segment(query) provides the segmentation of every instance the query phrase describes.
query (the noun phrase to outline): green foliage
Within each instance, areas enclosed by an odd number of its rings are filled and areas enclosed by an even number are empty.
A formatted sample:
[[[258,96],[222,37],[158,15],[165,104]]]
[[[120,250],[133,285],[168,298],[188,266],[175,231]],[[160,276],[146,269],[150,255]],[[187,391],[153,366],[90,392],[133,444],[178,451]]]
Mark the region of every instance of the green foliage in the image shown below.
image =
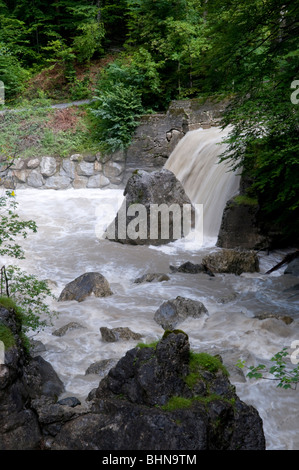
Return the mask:
[[[6,194],[0,197],[0,214],[1,218],[0,231],[0,256],[4,255],[16,258],[23,259],[24,257],[24,252],[16,239],[20,236],[26,238],[29,230],[36,233],[37,229],[35,222],[31,220],[27,221],[21,221],[16,211],[17,203],[13,192],[6,191]]]
[[[148,343],[139,343],[135,346],[140,349],[147,348],[152,348],[156,349],[156,347],[159,341],[154,341],[156,342]]]
[[[255,199],[249,196],[245,195],[238,195],[233,198],[233,202],[237,204],[243,205],[256,206],[258,203],[257,199]]]
[[[46,282],[38,280],[36,276],[28,274],[16,266],[8,266],[3,273],[1,269],[0,288],[1,293],[6,292],[6,297],[1,297],[0,304],[8,308],[13,308],[17,314],[22,324],[23,333],[30,329],[35,330],[43,327],[47,324],[47,320],[52,318],[55,312],[51,312],[47,302],[48,298],[53,296]],[[24,251],[17,241],[19,237],[26,238],[29,230],[36,232],[37,229],[35,221],[21,221],[16,210],[17,204],[14,193],[7,190],[5,195],[0,197],[0,214],[1,218],[0,231],[0,256],[7,256],[19,259],[24,259]]]
[[[22,328],[25,333],[29,330],[35,331],[45,327],[50,319],[50,321],[56,316],[56,312],[52,312],[47,302],[50,298],[54,298],[53,294],[48,286],[46,281],[40,280],[35,276],[22,271],[19,267],[10,265],[6,269],[10,298],[5,302],[3,297],[0,303],[5,306],[7,306],[12,302],[19,307],[14,307],[17,312],[22,324]],[[1,291],[5,288],[1,283]]]
[[[14,346],[15,344],[15,340],[12,332],[7,326],[0,322],[0,341],[2,341],[6,350]],[[0,299],[0,305],[1,303],[1,297]]]
[[[258,201],[265,230],[272,228],[279,234],[281,244],[297,242],[299,229],[298,180],[298,105],[291,102],[291,83],[298,78],[298,2],[278,0],[212,0],[201,2],[196,0],[99,0],[92,2],[88,0],[57,0],[50,4],[40,0],[0,1],[0,79],[5,83],[7,100],[13,99],[22,92],[33,71],[50,64],[60,64],[68,81],[71,100],[88,96],[88,83],[76,77],[76,66],[105,54],[117,53],[121,60],[106,68],[99,79],[97,95],[99,99],[94,109],[93,122],[97,129],[96,138],[106,152],[120,148],[127,148],[141,113],[165,110],[172,99],[189,97],[224,96],[231,100],[223,119],[223,126],[230,125],[232,130],[228,139],[228,151],[222,156],[234,167],[242,168],[242,172],[252,181],[252,198]],[[54,145],[52,136],[48,133],[44,142],[52,149]]]
[[[62,124],[59,128],[61,110],[50,109],[48,106],[48,100],[41,99],[32,101],[30,105],[25,101],[21,102],[19,112],[13,113],[6,113],[0,116],[0,145],[4,154],[24,158],[42,155],[55,155],[68,156],[75,152],[94,150],[98,149],[93,139],[89,129],[90,125],[90,120],[84,107],[73,108],[70,112],[70,115],[66,121],[65,116],[61,116]],[[86,85],[82,84],[77,87],[75,82],[73,93],[79,92],[74,99],[81,99],[84,89]],[[56,127],[50,123],[57,123]]]
[[[299,168],[298,151],[299,147],[298,136],[299,109],[291,101],[291,83],[298,72],[297,22],[298,8],[294,2],[287,5],[282,1],[272,1],[262,2],[256,0],[250,4],[246,2],[221,2],[221,6],[217,29],[211,24],[215,17],[215,12],[209,10],[212,36],[212,46],[207,62],[213,71],[217,65],[218,74],[207,77],[211,84],[235,94],[223,118],[223,126],[232,125],[228,140],[228,148],[221,159],[230,161],[233,168],[242,168],[243,173],[252,180],[252,188],[261,208],[265,229],[274,228],[280,233],[280,243],[293,243],[298,240],[299,218],[298,194]],[[213,7],[220,4],[216,0]]]
[[[203,353],[195,353],[191,351],[190,352],[190,359],[189,363],[190,371],[193,372],[197,370],[198,368],[202,368],[209,371],[214,373],[220,370],[226,375],[228,375],[228,373],[226,369],[223,365],[219,357],[210,355],[211,354]]]
[[[120,67],[115,63],[106,70],[101,82],[100,87],[98,91],[97,102],[92,112],[96,119],[97,127],[97,131],[100,141],[99,145],[102,151],[107,153],[114,152],[119,149],[126,149],[130,143],[132,135],[138,124],[138,119],[144,112],[141,99],[141,95],[138,89],[134,86],[134,82],[138,81],[138,77],[131,75],[129,68]]]
[[[289,367],[286,360],[289,355],[287,348],[283,348],[283,349],[274,355],[270,360],[275,364],[269,368],[264,364],[260,364],[256,366],[249,366],[249,371],[247,377],[251,379],[265,379],[278,381],[277,387],[285,389],[296,389],[299,381],[299,365],[293,368]],[[243,369],[245,366],[245,361],[238,360],[237,366]]]
[[[5,98],[6,104],[9,103],[12,98],[24,91],[27,82],[31,75],[29,71],[22,67],[22,66],[16,57],[10,53],[10,52],[3,43],[0,42],[0,80],[4,83],[5,89]]]
[[[84,62],[89,60],[93,57],[96,52],[103,53],[103,49],[101,43],[105,35],[104,25],[93,20],[93,22],[81,24],[78,28],[80,34],[74,38],[73,47],[79,62]]]

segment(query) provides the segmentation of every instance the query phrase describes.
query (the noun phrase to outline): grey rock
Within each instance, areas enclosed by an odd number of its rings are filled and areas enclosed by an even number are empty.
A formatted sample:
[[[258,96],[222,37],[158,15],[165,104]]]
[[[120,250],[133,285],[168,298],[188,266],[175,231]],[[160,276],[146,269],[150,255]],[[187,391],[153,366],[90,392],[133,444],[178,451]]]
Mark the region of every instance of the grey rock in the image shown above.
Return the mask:
[[[33,169],[37,168],[40,164],[40,160],[37,158],[32,158],[34,159],[29,159],[27,162],[27,168],[32,169]]]
[[[69,188],[71,184],[71,179],[66,176],[56,175],[50,177],[46,180],[45,187],[47,189],[61,190]]]
[[[202,302],[201,302],[179,296],[175,299],[169,300],[165,302],[159,307],[154,316],[154,320],[165,330],[172,330],[176,328],[180,324],[190,317],[193,318],[199,318],[204,314],[208,315],[208,311]]]
[[[187,204],[191,211],[191,227],[194,214],[194,209],[190,200],[186,194],[182,185],[171,171],[164,169],[150,173],[145,171],[138,171],[134,172],[128,181],[124,193],[125,199],[114,221],[110,225],[107,230],[107,238],[121,243],[145,245],[158,245],[165,244],[187,235],[188,234],[183,232],[182,221],[183,209]],[[135,207],[142,212],[138,216],[138,224],[136,222]],[[158,211],[164,208],[164,216],[159,216]],[[155,234],[154,227],[154,220],[155,220],[157,229]],[[121,231],[115,230],[121,225]],[[134,229],[138,225],[138,230]],[[132,210],[133,215],[129,214]],[[171,210],[171,205],[174,211]]]
[[[46,156],[41,158],[40,169],[42,175],[46,177],[49,177],[55,174],[57,166],[56,160],[54,157]]]
[[[291,324],[294,320],[293,318],[288,315],[279,314],[275,314],[268,312],[264,312],[262,313],[254,316],[260,320],[264,320],[270,318],[274,318],[283,322],[287,325]]]
[[[28,393],[31,398],[36,398],[41,396],[56,397],[60,395],[64,390],[64,385],[63,383],[53,368],[51,364],[46,361],[40,356],[35,356],[37,357],[32,358],[29,364],[25,369],[24,378],[25,376],[26,386]]]
[[[88,177],[82,176],[76,176],[72,183],[74,189],[77,189],[86,188],[88,181]]]
[[[97,175],[95,175],[90,177],[86,186],[88,187],[86,188],[102,188],[110,184],[110,182],[108,178],[101,174]]]
[[[259,206],[250,204],[236,202],[236,198],[231,198],[226,204],[223,214],[217,241],[217,246],[223,248],[233,249],[237,248],[250,250],[267,248],[269,245],[269,238],[262,233],[261,228],[259,210]]]
[[[230,273],[238,275],[242,274],[244,272],[259,272],[259,262],[258,257],[256,252],[252,250],[242,250],[224,249],[218,252],[212,253],[203,258],[202,263],[206,265],[212,272],[221,273]]]
[[[138,340],[142,338],[142,335],[138,333],[132,332],[129,328],[125,327],[118,327],[110,329],[106,327],[101,327],[100,330],[102,337],[103,341],[108,342],[126,341],[131,340]]]
[[[52,335],[62,337],[60,336],[64,336],[66,333],[75,329],[80,329],[85,327],[80,324],[81,323],[73,322],[69,322],[69,323],[56,330],[52,333]]]
[[[73,408],[81,404],[80,400],[76,397],[68,397],[61,399],[56,402],[60,405],[67,406],[68,406]]]
[[[28,186],[30,186],[36,188],[42,187],[44,184],[44,180],[40,172],[36,170],[34,170],[30,172],[28,176],[27,181]]]
[[[170,280],[170,277],[167,275],[163,273],[148,273],[134,280],[134,283],[138,283],[136,284],[147,282],[161,282]]]
[[[73,281],[67,284],[61,293],[59,297],[58,301],[64,301],[75,300],[81,302],[88,296],[93,294],[97,297],[104,297],[109,296],[113,294],[111,290],[108,282],[102,274],[95,272],[88,272],[78,277]]]
[[[77,168],[77,174],[80,176],[92,176],[94,173],[94,164],[89,162],[81,161],[83,162],[78,163]]]
[[[124,163],[116,162],[112,161],[114,160],[110,160],[103,165],[103,170],[104,176],[108,178],[112,184],[120,184],[123,180],[124,175],[125,165]]]
[[[170,270],[173,272],[188,273],[193,274],[204,273],[209,275],[213,277],[214,275],[211,270],[209,270],[205,264],[195,264],[191,262],[188,261],[177,267],[170,265]]]
[[[64,159],[62,163],[61,176],[65,176],[71,179],[74,179],[76,176],[76,166],[74,162],[68,159]]]
[[[113,359],[104,359],[99,361],[98,361],[90,365],[85,372],[85,375],[94,374],[102,376],[106,375],[109,370],[110,369],[115,366],[117,361]]]
[[[93,395],[90,413],[76,417],[64,424],[54,438],[51,446],[51,450],[124,450],[166,450],[170,451],[223,450],[265,450],[265,442],[262,421],[257,411],[240,400],[222,368],[221,359],[211,358],[215,367],[211,371],[203,365],[198,366],[197,377],[192,384],[187,385],[190,368],[190,347],[187,335],[182,332],[170,332],[159,341],[155,347],[137,347],[127,352],[100,383]],[[164,408],[173,397],[180,397],[184,402],[184,407],[178,405],[172,409]]]
[[[26,183],[29,174],[29,170],[28,170],[22,169],[24,170],[14,170],[14,175],[17,179],[17,181],[22,183]]]

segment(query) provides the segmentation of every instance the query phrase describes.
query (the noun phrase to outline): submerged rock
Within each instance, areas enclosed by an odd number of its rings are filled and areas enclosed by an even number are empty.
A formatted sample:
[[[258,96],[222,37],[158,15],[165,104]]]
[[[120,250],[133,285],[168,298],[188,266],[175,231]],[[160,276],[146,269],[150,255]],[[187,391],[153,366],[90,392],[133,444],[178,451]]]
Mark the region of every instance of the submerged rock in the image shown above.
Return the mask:
[[[111,368],[116,365],[117,360],[113,359],[102,359],[104,360],[100,360],[93,363],[86,369],[85,374],[85,375],[94,374],[102,376],[106,375],[110,369]]]
[[[113,293],[110,288],[109,284],[105,277],[101,274],[96,272],[88,272],[78,277],[73,281],[67,284],[61,293],[59,297],[58,301],[66,301],[75,300],[81,302],[88,296],[93,294],[97,297],[104,297],[112,295]]]
[[[203,273],[207,274],[213,277],[214,273],[206,266],[207,265],[202,263],[200,264],[195,264],[189,261],[188,261],[177,267],[170,265],[170,270],[175,273],[175,272],[186,273],[194,274]]]
[[[189,317],[196,318],[200,317],[203,314],[208,314],[208,311],[202,302],[178,296],[176,299],[166,301],[159,307],[154,316],[154,320],[165,330],[169,329],[171,330],[177,327],[181,323]]]
[[[106,327],[101,327],[100,330],[102,337],[103,341],[108,342],[115,342],[121,340],[138,340],[142,338],[142,334],[136,333],[132,331],[127,327],[118,327],[110,329]]]
[[[53,331],[52,335],[62,337],[60,336],[64,336],[68,331],[71,331],[75,329],[85,328],[84,326],[79,323],[75,322],[69,322],[69,323],[54,331]]]
[[[168,275],[161,273],[148,273],[134,280],[134,283],[138,283],[136,284],[147,282],[161,282],[170,280],[170,278]]]

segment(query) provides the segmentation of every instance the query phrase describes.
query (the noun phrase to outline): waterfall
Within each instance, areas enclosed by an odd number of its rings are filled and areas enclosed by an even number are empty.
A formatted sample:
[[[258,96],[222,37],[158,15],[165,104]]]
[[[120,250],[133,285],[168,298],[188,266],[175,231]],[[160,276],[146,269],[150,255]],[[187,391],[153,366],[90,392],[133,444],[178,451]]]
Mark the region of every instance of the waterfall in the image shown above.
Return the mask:
[[[203,204],[203,230],[204,238],[208,239],[217,237],[220,228],[223,212],[227,201],[238,192],[240,180],[240,176],[231,171],[227,163],[223,162],[219,163],[219,156],[225,149],[226,144],[221,142],[228,132],[215,127],[207,129],[200,129],[188,132],[180,141],[166,162],[165,168],[173,172],[178,179],[183,185],[186,192],[193,204]]]

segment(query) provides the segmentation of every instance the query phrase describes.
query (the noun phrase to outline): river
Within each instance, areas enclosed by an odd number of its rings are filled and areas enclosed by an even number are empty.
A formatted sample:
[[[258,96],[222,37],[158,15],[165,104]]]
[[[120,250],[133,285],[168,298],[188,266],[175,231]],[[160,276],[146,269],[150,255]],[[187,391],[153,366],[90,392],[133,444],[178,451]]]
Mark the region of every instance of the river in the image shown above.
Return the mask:
[[[38,231],[22,241],[26,256],[25,260],[17,261],[2,259],[2,264],[12,262],[43,279],[49,279],[54,294],[58,297],[64,285],[87,271],[98,271],[106,277],[114,294],[106,298],[96,298],[92,296],[79,304],[75,301],[61,302],[51,300],[51,308],[59,312],[53,323],[32,337],[45,345],[45,351],[39,353],[51,363],[65,384],[66,391],[63,396],[75,396],[84,401],[89,392],[99,384],[100,376],[93,374],[85,374],[87,368],[94,362],[104,359],[118,359],[136,345],[136,341],[121,341],[114,343],[104,343],[100,333],[100,326],[113,327],[125,326],[143,335],[143,341],[148,342],[158,339],[163,335],[163,330],[154,320],[154,313],[163,301],[180,296],[202,301],[208,310],[208,315],[198,319],[189,319],[178,326],[189,335],[192,350],[221,355],[230,372],[230,379],[241,399],[257,408],[263,420],[268,450],[299,450],[298,424],[299,420],[298,391],[278,389],[272,380],[249,380],[235,365],[239,359],[246,360],[248,365],[268,361],[273,355],[284,347],[290,348],[292,341],[299,340],[298,294],[287,290],[298,283],[298,278],[283,274],[284,267],[268,276],[264,273],[284,256],[283,250],[269,254],[259,252],[260,272],[238,276],[230,274],[218,274],[213,277],[203,274],[170,273],[169,265],[177,266],[186,261],[199,262],[206,253],[218,250],[215,246],[216,239],[208,238],[202,246],[197,246],[196,239],[182,240],[160,247],[122,245],[99,237],[102,230],[113,218],[122,199],[122,190],[107,189],[103,190],[67,190],[61,191],[29,189],[17,189],[16,194],[19,216],[37,221]],[[147,272],[169,273],[170,280],[158,283],[135,284],[133,280]],[[265,312],[292,316],[295,320],[289,325],[275,318],[260,320],[254,316]],[[51,333],[72,321],[80,323],[84,328],[70,331],[60,338]]]

